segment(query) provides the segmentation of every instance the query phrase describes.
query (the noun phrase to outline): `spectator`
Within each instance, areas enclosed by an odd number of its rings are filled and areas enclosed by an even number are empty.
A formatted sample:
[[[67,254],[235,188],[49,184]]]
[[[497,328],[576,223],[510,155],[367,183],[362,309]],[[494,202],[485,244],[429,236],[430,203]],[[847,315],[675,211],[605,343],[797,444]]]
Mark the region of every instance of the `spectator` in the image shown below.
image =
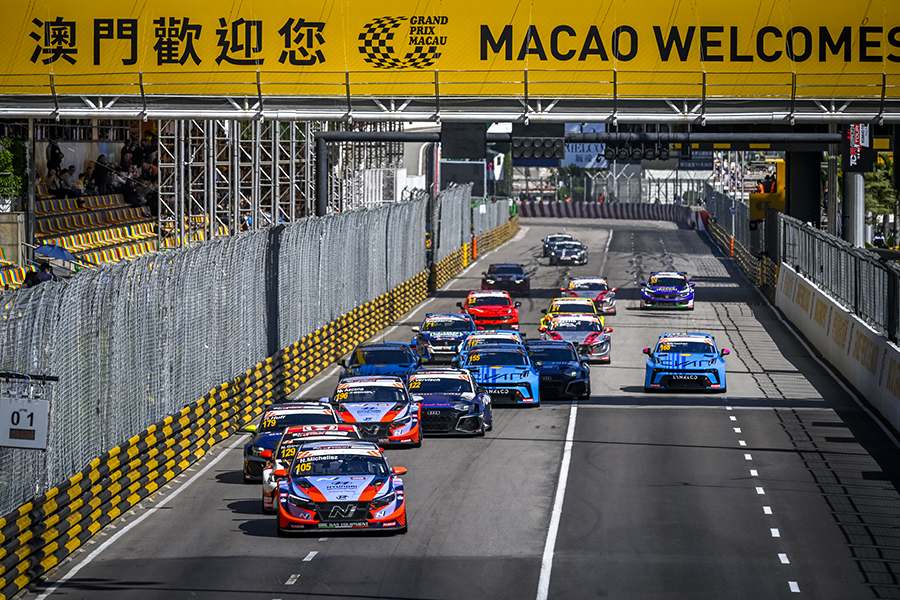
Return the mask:
[[[74,198],[81,196],[81,192],[78,188],[78,180],[75,174],[75,166],[71,165],[67,170],[63,171],[60,177],[60,188],[64,191],[65,197]]]
[[[122,160],[120,166],[121,169],[127,172],[130,172],[133,165],[132,156],[133,156],[132,152],[125,152]]]
[[[51,169],[58,172],[61,167],[64,156],[63,152],[59,146],[57,138],[50,138],[46,151],[46,159],[48,176]]]
[[[109,178],[109,171],[105,154],[101,154],[97,159],[96,164],[96,168],[93,174],[93,180],[96,191],[99,195],[104,195],[108,194]]]
[[[37,276],[38,282],[53,281],[58,281],[58,279],[53,273],[51,265],[45,261],[40,264],[39,268],[39,272]]]
[[[38,278],[39,274],[37,271],[27,271],[22,285],[27,288],[32,288],[41,283],[41,280]]]
[[[47,184],[48,191],[56,198],[64,198],[66,197],[60,180],[55,169],[50,169],[48,173]]]

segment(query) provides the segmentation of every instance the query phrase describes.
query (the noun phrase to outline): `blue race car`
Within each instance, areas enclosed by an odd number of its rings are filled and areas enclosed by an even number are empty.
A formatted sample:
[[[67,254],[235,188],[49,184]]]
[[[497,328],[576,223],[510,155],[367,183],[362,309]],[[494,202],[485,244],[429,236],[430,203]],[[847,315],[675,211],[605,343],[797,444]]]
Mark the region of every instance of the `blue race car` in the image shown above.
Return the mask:
[[[473,375],[477,383],[488,391],[494,405],[517,405],[536,406],[540,405],[539,375],[524,346],[481,345],[471,349],[460,363],[460,367],[469,370]]]
[[[590,381],[590,368],[585,359],[580,357],[576,348],[571,342],[562,341],[539,340],[526,342],[526,348],[540,375],[540,394],[542,398],[576,399],[589,397],[591,392]]]
[[[430,361],[444,361],[448,362],[457,355],[461,344],[469,334],[475,331],[475,323],[467,313],[451,313],[441,314],[427,314],[421,326],[411,328],[416,335],[409,344],[416,348],[417,354],[422,357],[428,357]]]
[[[474,347],[487,344],[496,345],[522,346],[524,343],[524,334],[517,331],[507,330],[483,330],[470,334],[461,346],[458,355],[458,361],[462,361],[467,353]]]
[[[647,361],[644,388],[647,392],[665,389],[680,389],[707,390],[718,392],[726,392],[726,375],[724,357],[730,353],[727,349],[717,350],[714,338],[708,334],[696,333],[671,333],[660,336],[655,349],[645,348],[643,352],[649,356]]]
[[[262,455],[266,450],[270,453],[274,451],[283,433],[288,427],[303,425],[324,425],[335,424],[340,422],[335,412],[329,405],[318,402],[278,404],[266,407],[259,425],[250,425],[243,427],[242,431],[252,434],[252,438],[244,445],[243,482],[263,481],[263,470],[269,458]]]
[[[492,430],[492,400],[490,395],[478,385],[469,371],[462,369],[427,368],[418,370],[410,375],[408,384],[411,393],[421,398],[423,432],[427,434],[454,434],[483,436],[485,432]]]
[[[675,272],[652,272],[648,282],[641,282],[641,301],[640,308],[681,308],[693,310],[694,306],[694,284],[688,282],[685,273]]]
[[[345,368],[339,375],[339,380],[349,377],[356,376],[389,375],[396,376],[406,379],[421,363],[423,357],[417,356],[410,345],[400,342],[381,342],[377,343],[361,344],[354,349],[349,358],[339,360],[338,364]]]

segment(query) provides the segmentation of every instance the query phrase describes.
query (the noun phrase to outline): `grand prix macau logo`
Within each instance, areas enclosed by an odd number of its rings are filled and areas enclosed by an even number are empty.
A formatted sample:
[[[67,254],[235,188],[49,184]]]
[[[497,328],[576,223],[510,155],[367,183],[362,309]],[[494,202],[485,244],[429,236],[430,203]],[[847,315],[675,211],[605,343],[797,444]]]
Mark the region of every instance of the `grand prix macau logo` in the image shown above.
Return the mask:
[[[363,32],[359,34],[359,52],[365,56],[364,60],[379,69],[422,69],[433,65],[440,56],[439,47],[446,45],[447,37],[439,35],[439,26],[448,24],[447,16],[433,16],[393,17],[378,17],[365,25]]]

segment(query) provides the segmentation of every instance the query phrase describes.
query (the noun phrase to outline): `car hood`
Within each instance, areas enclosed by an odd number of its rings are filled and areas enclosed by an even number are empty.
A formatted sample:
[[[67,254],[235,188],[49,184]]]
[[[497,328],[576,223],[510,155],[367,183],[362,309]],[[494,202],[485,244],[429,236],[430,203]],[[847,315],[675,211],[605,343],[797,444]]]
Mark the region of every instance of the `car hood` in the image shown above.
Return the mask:
[[[339,412],[340,416],[345,422],[356,423],[367,423],[390,422],[396,418],[405,415],[409,410],[408,405],[398,411],[393,410],[395,402],[349,402],[339,404]]]
[[[565,341],[580,345],[584,343],[587,337],[597,332],[592,331],[553,331],[557,334]],[[597,337],[597,342],[607,341],[609,340],[609,336],[605,334]]]
[[[688,286],[683,287],[653,286],[649,285],[644,287],[644,291],[655,293],[686,293],[692,289]]]
[[[415,368],[415,364],[411,363],[407,364],[373,364],[353,365],[345,372],[347,376],[395,375],[400,376],[408,375]]]
[[[439,332],[425,332],[421,334],[427,341],[440,340],[447,340],[460,341],[472,333],[471,331],[465,332]]]
[[[573,369],[581,369],[581,362],[567,361],[565,362],[544,362],[541,367],[537,368],[540,374],[552,374],[569,371]]]
[[[430,394],[422,395],[422,400],[420,403],[423,408],[428,408],[449,407],[461,400],[469,401],[470,402],[474,400],[475,394],[471,393],[461,393],[457,394]]]
[[[253,437],[250,441],[245,444],[246,447],[254,446],[267,448],[268,449],[274,449],[276,446],[282,435],[283,431],[280,430],[275,432],[269,432],[259,433]]]
[[[656,367],[669,368],[688,369],[707,368],[713,366],[718,362],[718,358],[716,354],[689,354],[667,353],[656,353],[652,361]]]
[[[580,298],[586,298],[594,300],[602,300],[608,296],[613,297],[614,293],[610,291],[603,292],[585,291],[578,292],[576,291],[567,291],[569,297]]]
[[[371,500],[375,494],[386,482],[388,478],[384,476],[369,475],[347,476],[310,476],[291,480],[291,492],[301,497],[306,496],[317,502],[342,502],[365,501]],[[302,487],[297,484],[302,480],[313,487]],[[379,479],[382,485],[378,485],[375,479]]]
[[[521,381],[534,371],[529,366],[499,366],[495,367],[485,366],[472,370],[470,369],[477,381],[484,383],[509,383]]]
[[[520,279],[523,280],[527,279],[527,276],[520,275],[502,274],[490,274],[485,277],[492,279],[500,281],[507,281]]]
[[[473,316],[506,315],[514,314],[515,310],[514,306],[485,306],[483,307],[474,307],[467,309],[468,313]]]

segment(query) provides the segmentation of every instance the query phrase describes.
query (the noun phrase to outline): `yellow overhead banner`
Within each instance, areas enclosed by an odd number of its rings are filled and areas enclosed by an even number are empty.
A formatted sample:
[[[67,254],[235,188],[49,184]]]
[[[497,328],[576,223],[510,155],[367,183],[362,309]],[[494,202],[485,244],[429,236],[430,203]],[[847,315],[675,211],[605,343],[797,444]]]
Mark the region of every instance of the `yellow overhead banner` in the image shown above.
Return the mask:
[[[900,7],[897,0],[870,0],[866,2],[823,2],[819,0],[747,0],[739,2],[650,0],[430,1],[309,0],[304,2],[135,0],[131,2],[8,1],[0,2],[0,94],[161,94],[341,97],[346,96],[431,96],[658,97],[879,97],[900,98]]]

